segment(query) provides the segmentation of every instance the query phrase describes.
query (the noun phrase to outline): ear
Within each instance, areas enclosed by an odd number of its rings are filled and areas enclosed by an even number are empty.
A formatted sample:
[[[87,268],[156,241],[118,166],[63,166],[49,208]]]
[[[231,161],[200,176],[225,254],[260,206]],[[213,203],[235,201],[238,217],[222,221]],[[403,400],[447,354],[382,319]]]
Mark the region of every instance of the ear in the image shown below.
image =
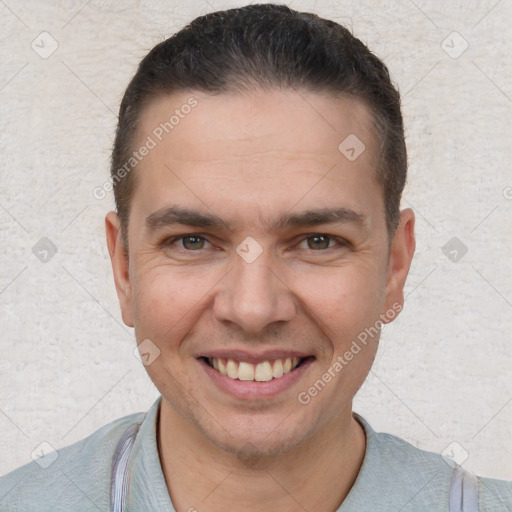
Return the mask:
[[[391,243],[387,273],[387,278],[385,288],[385,309],[382,313],[381,318],[384,323],[389,323],[396,317],[403,307],[404,301],[403,290],[415,249],[414,227],[415,221],[414,212],[410,209],[401,210],[399,225],[395,232]]]
[[[115,212],[111,211],[106,215],[105,220],[107,244],[111,260],[115,284],[123,318],[125,324],[130,327],[134,327],[133,319],[132,298],[132,290],[129,273],[129,258],[123,247],[121,233],[119,218]]]

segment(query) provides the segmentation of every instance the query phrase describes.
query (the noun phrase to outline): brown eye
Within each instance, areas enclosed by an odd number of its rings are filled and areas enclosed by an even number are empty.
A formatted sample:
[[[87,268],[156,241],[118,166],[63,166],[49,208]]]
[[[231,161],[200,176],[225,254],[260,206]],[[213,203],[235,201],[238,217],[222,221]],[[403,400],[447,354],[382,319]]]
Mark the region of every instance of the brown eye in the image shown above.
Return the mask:
[[[181,238],[181,239],[183,243],[183,247],[188,250],[191,250],[202,249],[204,245],[205,240],[203,237],[197,236],[191,235],[193,236],[185,236]]]
[[[325,249],[329,248],[329,244],[331,240],[330,237],[323,235],[314,235],[307,238],[308,242],[308,246],[309,248],[314,250]]]
[[[179,249],[183,252],[195,252],[205,248],[205,243],[208,244],[209,243],[205,237],[200,235],[194,234],[189,235],[181,235],[165,239],[160,245],[167,250]]]

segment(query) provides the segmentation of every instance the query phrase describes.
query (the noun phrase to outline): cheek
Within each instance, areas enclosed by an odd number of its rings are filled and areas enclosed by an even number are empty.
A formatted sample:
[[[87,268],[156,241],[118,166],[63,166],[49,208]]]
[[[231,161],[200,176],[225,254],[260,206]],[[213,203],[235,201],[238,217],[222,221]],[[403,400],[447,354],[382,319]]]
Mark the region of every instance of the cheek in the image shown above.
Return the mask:
[[[344,337],[365,326],[368,321],[378,318],[384,299],[384,278],[382,274],[382,269],[374,265],[352,265],[344,267],[314,270],[305,275],[295,275],[295,290],[303,299],[305,305],[314,311],[335,334]]]
[[[154,339],[156,343],[175,339],[179,334],[192,315],[194,306],[204,293],[200,287],[196,286],[194,280],[189,278],[181,278],[179,274],[169,272],[163,267],[159,267],[140,274],[135,281],[133,302],[137,339],[139,341],[146,338]]]
[[[210,294],[225,273],[220,269],[211,268],[206,272],[204,268],[178,267],[165,264],[151,267],[147,265],[140,271],[135,279],[133,301],[136,337],[139,342],[147,338],[153,340],[168,357],[181,356],[186,357],[180,351],[182,340],[188,337],[201,328],[201,315],[204,315],[204,310],[212,307]],[[185,343],[183,350],[187,348]]]
[[[180,351],[181,343],[195,327],[197,318],[194,314],[194,309],[205,292],[192,281],[162,266],[146,270],[137,277],[134,287],[133,304],[135,327],[135,334],[138,344],[148,339],[158,348],[158,355],[153,362],[144,368],[157,388],[165,396],[171,398],[172,403],[184,405],[184,397],[193,392],[193,384],[187,376],[188,366],[183,363],[191,364]]]
[[[382,269],[376,267],[373,269],[353,266],[344,270],[329,280],[324,280],[322,289],[312,290],[310,296],[315,302],[315,311],[318,323],[323,329],[331,344],[331,352],[322,363],[318,377],[324,375],[326,379],[332,380],[325,398],[340,404],[353,397],[362,384],[372,365],[377,351],[381,325],[380,316],[385,299],[384,291]]]

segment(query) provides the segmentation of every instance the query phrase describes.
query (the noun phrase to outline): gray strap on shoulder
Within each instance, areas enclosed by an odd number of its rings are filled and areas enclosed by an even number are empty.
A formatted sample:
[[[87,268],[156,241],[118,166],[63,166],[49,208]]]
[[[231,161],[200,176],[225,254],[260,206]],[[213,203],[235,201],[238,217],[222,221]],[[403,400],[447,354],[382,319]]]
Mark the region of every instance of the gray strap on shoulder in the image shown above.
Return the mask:
[[[449,498],[449,512],[479,512],[479,483],[477,477],[460,467],[454,469],[451,480]]]
[[[110,512],[124,512],[128,495],[129,486],[128,469],[129,458],[141,423],[134,423],[128,428],[123,435],[117,445],[112,459],[111,474],[110,499]]]

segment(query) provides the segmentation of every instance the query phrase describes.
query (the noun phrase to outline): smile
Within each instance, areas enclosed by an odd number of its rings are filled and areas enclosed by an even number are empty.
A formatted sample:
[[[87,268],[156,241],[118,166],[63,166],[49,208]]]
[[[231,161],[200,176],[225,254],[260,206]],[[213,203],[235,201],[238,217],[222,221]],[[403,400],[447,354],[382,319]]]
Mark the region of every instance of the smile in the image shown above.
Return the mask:
[[[206,357],[204,359],[209,366],[214,369],[222,375],[234,380],[248,381],[267,382],[275,379],[279,379],[299,366],[308,358],[290,357],[281,359],[267,360],[255,364],[243,361],[238,361],[230,358]]]

